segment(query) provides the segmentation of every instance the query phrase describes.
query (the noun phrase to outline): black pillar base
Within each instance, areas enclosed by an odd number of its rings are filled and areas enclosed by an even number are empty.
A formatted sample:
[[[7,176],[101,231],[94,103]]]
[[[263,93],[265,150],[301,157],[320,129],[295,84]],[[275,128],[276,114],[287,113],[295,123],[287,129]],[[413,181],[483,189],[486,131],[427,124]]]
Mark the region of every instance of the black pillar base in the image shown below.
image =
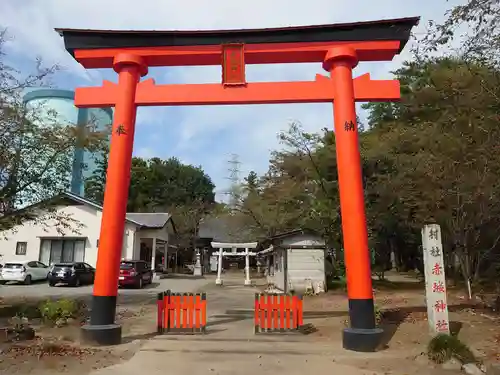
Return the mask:
[[[115,323],[115,317],[117,301],[117,296],[98,296],[94,295],[92,299],[92,307],[90,319],[90,323],[81,327],[81,336],[82,342],[92,345],[100,345],[104,346],[113,345],[117,345],[121,343],[121,335],[122,331],[121,326]]]
[[[380,328],[363,329],[357,328],[345,328],[343,331],[343,349],[359,352],[374,352],[378,349],[381,344],[383,337],[383,330]]]
[[[116,345],[121,344],[122,333],[122,329],[120,325],[116,324],[100,325],[90,325],[92,324],[82,326],[81,331],[81,340],[84,344],[106,346]]]

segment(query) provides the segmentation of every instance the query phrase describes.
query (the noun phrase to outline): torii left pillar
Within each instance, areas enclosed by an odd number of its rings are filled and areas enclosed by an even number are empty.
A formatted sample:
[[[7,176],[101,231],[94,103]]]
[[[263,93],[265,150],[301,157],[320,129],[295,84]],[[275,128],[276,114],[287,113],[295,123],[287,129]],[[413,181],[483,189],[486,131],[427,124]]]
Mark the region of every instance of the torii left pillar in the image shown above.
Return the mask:
[[[135,99],[137,86],[141,77],[147,74],[148,68],[143,58],[130,54],[119,54],[114,58],[113,67],[118,74],[118,86],[111,138],[100,234],[98,254],[91,312],[90,323],[82,327],[82,338],[85,342],[103,345],[113,345],[121,343],[121,326],[115,323],[115,319],[118,289],[118,277],[122,250],[128,192],[134,137],[136,113],[136,104]]]

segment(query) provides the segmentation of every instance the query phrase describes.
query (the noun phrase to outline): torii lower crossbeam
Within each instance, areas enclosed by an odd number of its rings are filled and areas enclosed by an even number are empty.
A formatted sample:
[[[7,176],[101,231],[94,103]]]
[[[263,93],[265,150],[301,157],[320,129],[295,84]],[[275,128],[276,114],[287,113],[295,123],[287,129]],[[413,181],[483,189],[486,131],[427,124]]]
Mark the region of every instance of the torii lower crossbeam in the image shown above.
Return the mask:
[[[136,90],[135,101],[136,106],[174,106],[207,105],[264,104],[313,103],[332,103],[335,99],[334,81],[325,76],[317,75],[315,81],[293,82],[265,82],[249,83],[243,86],[225,87],[220,84],[182,84],[156,85],[152,78],[139,83]],[[393,80],[371,80],[369,73],[353,79],[354,89],[354,98],[355,102],[395,101],[399,99],[400,93],[399,81]],[[79,107],[114,107],[120,92],[120,85],[105,80],[102,87],[77,88],[75,94],[75,105]]]

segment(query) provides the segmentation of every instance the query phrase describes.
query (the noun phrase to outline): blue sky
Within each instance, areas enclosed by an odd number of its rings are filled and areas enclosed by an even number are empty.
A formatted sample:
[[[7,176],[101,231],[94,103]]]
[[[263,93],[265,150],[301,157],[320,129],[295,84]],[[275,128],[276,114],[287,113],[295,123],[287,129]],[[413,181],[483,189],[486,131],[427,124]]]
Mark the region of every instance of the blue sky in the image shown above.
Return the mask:
[[[445,11],[459,1],[431,0],[307,0],[255,0],[251,1],[207,0],[85,0],[0,0],[0,26],[6,27],[14,38],[8,45],[9,58],[23,70],[27,68],[37,55],[41,57],[46,65],[57,63],[64,67],[64,71],[53,78],[55,87],[73,89],[79,86],[99,86],[103,78],[116,82],[116,74],[110,70],[86,71],[66,53],[61,39],[53,28],[181,30],[275,27],[361,21],[414,16],[423,17],[417,33],[424,32],[428,19],[441,20]],[[138,112],[134,150],[135,155],[146,157],[158,156],[164,158],[176,156],[186,163],[202,166],[216,184],[219,199],[223,197],[222,192],[227,189],[228,161],[233,152],[240,156],[242,177],[252,170],[262,173],[267,170],[270,151],[280,147],[277,137],[278,132],[286,129],[291,121],[300,121],[307,131],[317,131],[324,127],[332,128],[333,112],[330,104],[306,104],[302,105],[282,105],[140,108]],[[324,74],[319,64],[254,65],[246,68],[248,81],[313,80],[316,73]],[[204,83],[220,81],[220,67],[152,68],[146,78],[154,78],[157,83]],[[395,68],[410,55],[408,46],[404,52],[392,62],[360,64],[355,71],[356,76],[370,71],[373,79],[387,79]]]

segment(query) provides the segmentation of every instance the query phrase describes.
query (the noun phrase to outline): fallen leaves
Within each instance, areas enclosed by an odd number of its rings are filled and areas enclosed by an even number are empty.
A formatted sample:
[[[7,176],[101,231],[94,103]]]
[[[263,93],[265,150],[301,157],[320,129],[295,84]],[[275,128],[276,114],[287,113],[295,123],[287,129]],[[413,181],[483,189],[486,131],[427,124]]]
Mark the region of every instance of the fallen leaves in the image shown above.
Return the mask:
[[[67,357],[69,356],[79,358],[93,355],[100,350],[89,348],[84,348],[64,343],[52,341],[47,341],[42,339],[38,339],[28,344],[15,344],[11,346],[4,351],[4,355],[8,355],[12,358],[17,358],[27,356],[35,357],[39,359],[45,356],[56,357]]]

